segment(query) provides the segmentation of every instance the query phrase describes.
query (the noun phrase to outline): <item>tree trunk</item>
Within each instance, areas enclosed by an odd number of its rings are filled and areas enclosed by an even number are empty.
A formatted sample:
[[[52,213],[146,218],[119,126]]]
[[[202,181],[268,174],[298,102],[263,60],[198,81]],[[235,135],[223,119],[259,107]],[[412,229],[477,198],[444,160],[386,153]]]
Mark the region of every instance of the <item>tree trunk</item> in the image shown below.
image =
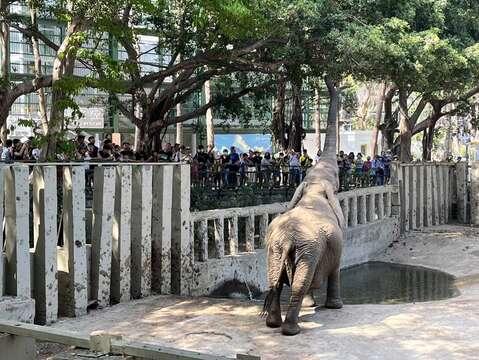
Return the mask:
[[[285,135],[286,131],[285,126],[285,104],[286,82],[285,78],[281,77],[277,83],[277,89],[272,121],[271,128],[272,133],[273,137],[273,141],[276,149],[282,151],[286,150],[287,146]]]
[[[423,145],[423,161],[431,161],[432,157],[432,152],[434,136],[434,132],[436,125],[438,121],[441,117],[442,106],[440,102],[432,102],[431,104],[433,108],[433,112],[430,116],[428,128],[424,129],[422,145]]]
[[[7,120],[10,109],[6,107],[7,99],[6,100],[10,87],[10,46],[10,37],[9,26],[4,22],[0,22],[0,102],[3,106],[0,105],[0,139],[4,145],[7,138]],[[8,14],[9,7],[8,6],[8,0],[0,0],[0,12]]]
[[[289,140],[289,148],[297,152],[301,152],[302,148],[302,143],[303,129],[302,125],[303,121],[302,110],[302,80],[296,82],[292,82],[292,100],[293,102],[292,109],[291,126]]]
[[[321,108],[321,104],[320,91],[319,87],[316,87],[314,91],[315,93],[314,97],[315,109],[314,115],[315,137],[315,144],[318,150],[321,150],[321,114],[320,112]]]
[[[369,111],[369,108],[371,96],[371,90],[370,88],[371,84],[367,84],[366,91],[367,93],[364,99],[359,99],[359,104],[358,108],[356,112],[357,124],[359,130],[365,130],[367,127],[367,119]]]
[[[378,137],[380,125],[381,123],[383,106],[385,98],[386,93],[387,85],[388,84],[384,83],[379,93],[376,104],[375,126],[373,130],[371,145],[371,154],[373,157],[378,154]]]
[[[342,122],[342,112],[341,105],[342,107],[341,100],[341,95],[338,91],[337,96],[338,96],[337,113],[336,130],[336,154],[338,154],[341,150],[341,143],[340,130],[340,126]]]
[[[397,126],[397,122],[393,115],[392,104],[393,99],[397,91],[398,90],[394,87],[388,91],[384,99],[384,118],[383,125],[381,129],[382,134],[383,150],[393,150],[394,142],[394,136]]]
[[[206,123],[207,141],[207,145],[208,149],[213,149],[214,147],[215,141],[214,137],[215,135],[214,130],[213,115],[211,107],[206,111]],[[210,81],[206,81],[204,85],[205,100],[205,104],[209,103],[211,100],[211,88]]]
[[[324,149],[322,157],[325,158],[336,158],[337,150],[337,126],[338,118],[339,96],[338,91],[336,85],[333,81],[326,77],[325,81],[328,89],[330,101],[328,115],[326,133]]]
[[[48,159],[56,156],[56,149],[59,136],[64,128],[64,113],[65,109],[63,105],[63,101],[66,96],[64,91],[59,84],[60,80],[65,77],[73,74],[74,65],[76,52],[71,49],[69,49],[75,34],[81,31],[82,23],[79,17],[74,17],[68,25],[66,35],[58,50],[53,64],[52,77],[52,104],[50,112],[50,118],[47,135],[47,146],[41,151],[42,160]],[[71,4],[66,6],[71,6]]]
[[[138,152],[142,149],[143,139],[141,130],[139,126],[135,125],[134,142],[134,152]],[[134,117],[138,119],[142,119],[142,113],[140,104],[136,101],[136,99],[135,94],[132,94],[132,105],[133,113]]]
[[[7,120],[9,113],[9,107],[6,107],[0,106],[0,123],[3,124],[0,128],[0,140],[2,144],[6,144],[5,143],[7,139],[8,132],[7,127]],[[0,96],[0,104],[3,100]]]
[[[409,117],[407,100],[408,98],[407,91],[404,89],[399,89],[399,96],[400,120],[399,126],[400,140],[400,162],[411,162],[412,160],[411,148],[412,132],[412,128]]]
[[[183,124],[181,123],[177,123],[176,126],[176,143],[182,145],[183,145]],[[182,112],[182,107],[181,103],[178,103],[176,107],[176,114],[177,116],[181,116]]]
[[[432,157],[432,152],[434,136],[434,131],[436,123],[435,120],[428,128],[424,130],[423,137],[423,161],[431,161]]]
[[[39,111],[40,119],[42,127],[43,134],[48,134],[48,125],[47,108],[44,88],[40,87],[37,92],[39,100]],[[42,76],[42,65],[38,39],[34,36],[31,38],[34,58],[35,76],[37,80]],[[29,2],[31,21],[31,25],[34,30],[38,31],[37,12],[33,1]]]

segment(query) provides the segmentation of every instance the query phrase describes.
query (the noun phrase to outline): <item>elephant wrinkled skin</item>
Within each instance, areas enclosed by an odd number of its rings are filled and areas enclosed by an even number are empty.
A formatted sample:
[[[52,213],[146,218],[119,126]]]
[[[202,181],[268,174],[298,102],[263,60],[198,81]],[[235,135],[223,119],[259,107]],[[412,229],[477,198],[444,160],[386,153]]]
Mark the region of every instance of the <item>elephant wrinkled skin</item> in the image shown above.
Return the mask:
[[[266,317],[266,324],[270,327],[280,327],[284,335],[294,335],[300,332],[298,324],[298,315],[305,296],[309,305],[315,304],[311,292],[327,282],[327,294],[326,307],[335,309],[342,308],[339,287],[339,276],[343,234],[345,222],[339,202],[336,195],[339,186],[338,171],[335,150],[335,131],[329,131],[326,138],[325,152],[321,160],[312,168],[296,191],[286,213],[279,216],[271,222],[266,236],[269,291],[265,301],[263,312]],[[280,295],[284,284],[291,286],[291,295],[284,323],[281,319]],[[328,118],[328,131],[331,124]]]

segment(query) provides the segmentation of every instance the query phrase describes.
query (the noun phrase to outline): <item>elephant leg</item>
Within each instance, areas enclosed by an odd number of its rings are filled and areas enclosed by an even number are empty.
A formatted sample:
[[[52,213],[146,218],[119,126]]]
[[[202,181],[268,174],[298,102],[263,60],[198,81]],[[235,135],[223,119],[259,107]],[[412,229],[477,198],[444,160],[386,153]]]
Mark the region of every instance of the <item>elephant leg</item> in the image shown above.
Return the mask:
[[[311,290],[304,296],[302,304],[303,307],[313,307],[317,306],[317,304],[314,297],[313,290]]]
[[[280,302],[280,298],[283,286],[282,284],[277,288],[273,288],[269,290],[274,292],[272,301],[271,306],[266,319],[266,326],[273,328],[279,328],[282,324],[281,309]]]
[[[309,289],[314,275],[317,263],[317,257],[313,258],[302,258],[297,264],[293,282],[291,289],[291,295],[287,313],[285,320],[281,327],[283,335],[295,335],[301,331],[298,324],[300,310],[304,296]]]
[[[328,278],[327,291],[327,297],[325,305],[326,308],[335,309],[339,309],[343,307],[343,303],[340,296],[340,272],[339,267],[331,273]]]

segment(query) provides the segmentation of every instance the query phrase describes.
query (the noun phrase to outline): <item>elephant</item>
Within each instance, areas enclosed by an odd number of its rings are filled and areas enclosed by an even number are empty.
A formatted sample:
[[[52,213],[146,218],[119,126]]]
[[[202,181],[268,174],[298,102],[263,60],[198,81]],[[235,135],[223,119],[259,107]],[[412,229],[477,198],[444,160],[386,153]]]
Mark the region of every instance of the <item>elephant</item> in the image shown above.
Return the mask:
[[[280,327],[283,335],[296,335],[301,331],[298,322],[299,312],[304,299],[309,306],[315,304],[312,290],[320,287],[323,283],[327,282],[327,299],[325,304],[326,308],[340,309],[343,305],[340,295],[340,261],[342,250],[343,230],[346,226],[343,214],[336,194],[339,188],[338,168],[336,159],[335,130],[331,130],[331,123],[336,129],[335,120],[328,118],[328,128],[324,154],[315,166],[309,170],[305,178],[296,191],[285,213],[275,218],[267,229],[266,241],[269,290],[264,302],[262,315],[266,317],[266,326],[274,328]],[[284,284],[291,286],[291,295],[284,323],[281,315],[280,296]]]

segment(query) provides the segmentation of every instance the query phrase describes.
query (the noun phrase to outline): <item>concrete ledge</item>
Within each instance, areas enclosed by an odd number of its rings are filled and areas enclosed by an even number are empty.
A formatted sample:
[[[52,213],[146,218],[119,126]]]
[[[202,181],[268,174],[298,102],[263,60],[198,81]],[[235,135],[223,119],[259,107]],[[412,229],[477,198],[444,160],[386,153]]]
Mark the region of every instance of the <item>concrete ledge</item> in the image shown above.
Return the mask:
[[[193,279],[192,296],[203,296],[211,294],[215,289],[229,281],[237,280],[242,283],[246,283],[254,290],[264,291],[267,287],[266,271],[267,267],[266,260],[266,252],[263,248],[251,253],[242,253],[238,255],[227,256],[220,259],[210,259],[205,262],[195,262],[194,266]]]
[[[393,217],[366,224],[347,229],[345,238],[343,244],[343,250],[341,264],[342,268],[348,267],[366,262],[373,259],[377,254],[387,248],[393,241],[398,239],[400,235],[400,226],[398,217]]]
[[[0,297],[0,319],[3,320],[18,321],[28,323],[33,323],[34,319],[35,309],[35,303],[33,299],[20,298],[14,297]]]
[[[35,339],[32,338],[0,333],[0,345],[1,353],[0,358],[4,359],[13,360],[32,360],[36,359],[36,344]]]
[[[195,262],[193,278],[192,296],[202,296],[209,295],[227,282],[236,280],[241,283],[247,283],[251,291],[265,291],[267,287],[266,273],[267,269],[265,249],[261,249],[251,253],[244,253],[234,256],[229,256],[219,259],[210,259],[205,262]],[[342,268],[348,267],[369,261],[376,255],[385,249],[400,236],[399,227],[399,221],[398,217],[393,217],[347,229],[343,247]]]

